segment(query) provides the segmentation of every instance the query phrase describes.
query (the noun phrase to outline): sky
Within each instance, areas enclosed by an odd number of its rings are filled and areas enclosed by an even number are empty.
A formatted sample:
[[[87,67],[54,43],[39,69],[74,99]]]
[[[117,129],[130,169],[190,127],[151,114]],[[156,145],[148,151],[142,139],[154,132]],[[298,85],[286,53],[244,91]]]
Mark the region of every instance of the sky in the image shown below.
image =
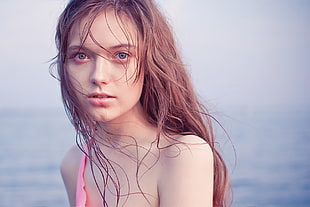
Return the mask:
[[[179,0],[157,0],[173,28],[180,51],[190,73],[196,91],[203,100],[214,105],[239,105],[246,106],[279,105],[310,106],[310,39],[310,0],[247,0],[225,1],[197,0],[193,1]],[[11,108],[39,108],[62,107],[58,82],[50,76],[49,71],[50,60],[56,55],[54,40],[55,29],[58,16],[66,4],[66,0],[0,0],[0,42],[1,46],[0,85],[0,109]]]

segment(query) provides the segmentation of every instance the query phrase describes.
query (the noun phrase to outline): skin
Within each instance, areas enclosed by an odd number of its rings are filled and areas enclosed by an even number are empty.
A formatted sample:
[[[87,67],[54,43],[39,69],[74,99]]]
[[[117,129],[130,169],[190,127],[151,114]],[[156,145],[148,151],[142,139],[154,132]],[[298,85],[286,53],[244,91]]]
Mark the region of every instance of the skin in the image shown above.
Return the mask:
[[[69,41],[69,47],[68,54],[70,58],[66,66],[72,82],[78,91],[78,98],[84,108],[100,125],[104,129],[115,134],[121,134],[126,136],[109,135],[114,145],[100,146],[106,157],[111,160],[117,173],[121,188],[121,193],[128,196],[121,196],[120,204],[125,206],[198,207],[212,207],[213,173],[213,156],[209,145],[199,137],[192,135],[174,135],[174,138],[184,143],[174,142],[164,136],[161,137],[160,147],[165,147],[160,150],[152,143],[156,136],[156,128],[147,122],[147,116],[143,111],[139,101],[143,85],[143,73],[136,81],[136,41],[137,37],[136,30],[132,24],[124,18],[127,28],[122,28],[115,17],[113,11],[107,11],[96,18],[91,28],[91,32],[94,38],[103,47],[99,46],[88,36],[81,50],[77,49],[81,44],[81,36],[84,23],[77,24],[73,27]],[[61,167],[61,171],[69,198],[70,206],[75,206],[76,179],[82,153],[75,145],[64,157]],[[102,206],[102,199],[96,186],[91,173],[89,161],[87,162],[84,177],[86,183],[87,199],[87,206]],[[93,100],[88,96],[94,92],[109,94],[111,98],[105,98],[108,100],[100,100],[100,104],[93,104]],[[115,205],[115,195],[111,192],[107,192],[106,202],[111,206]],[[96,167],[94,173],[97,178],[98,183],[104,183]],[[143,157],[143,163],[140,167],[136,177],[137,165],[137,159],[141,161]],[[101,138],[106,136],[103,130],[97,130]],[[137,182],[137,178],[144,195],[141,194]],[[129,33],[124,34],[124,29]],[[113,185],[109,182],[108,187]]]

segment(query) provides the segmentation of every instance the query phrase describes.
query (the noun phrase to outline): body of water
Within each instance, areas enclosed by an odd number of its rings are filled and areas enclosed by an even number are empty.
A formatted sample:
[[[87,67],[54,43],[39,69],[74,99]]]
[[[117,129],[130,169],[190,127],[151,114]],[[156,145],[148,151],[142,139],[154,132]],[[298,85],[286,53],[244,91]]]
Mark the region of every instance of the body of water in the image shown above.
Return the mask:
[[[269,107],[257,109],[241,107],[225,113],[226,117],[222,117],[224,126],[229,133],[236,152],[236,157],[231,145],[226,138],[223,138],[222,149],[231,174],[234,198],[234,207],[310,207],[310,109]],[[0,207],[56,207],[68,206],[67,197],[59,171],[59,166],[62,158],[70,146],[74,144],[74,131],[64,114],[61,110],[23,110],[18,109],[14,110],[0,110]]]

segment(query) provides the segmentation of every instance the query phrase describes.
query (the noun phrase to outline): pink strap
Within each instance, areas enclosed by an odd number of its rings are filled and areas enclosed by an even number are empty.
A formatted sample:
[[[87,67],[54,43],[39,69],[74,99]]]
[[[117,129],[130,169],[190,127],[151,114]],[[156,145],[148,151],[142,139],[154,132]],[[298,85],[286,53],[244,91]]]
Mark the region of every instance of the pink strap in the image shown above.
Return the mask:
[[[86,206],[87,194],[85,189],[85,185],[84,174],[87,158],[87,156],[83,153],[81,160],[79,169],[78,174],[77,180],[76,193],[76,207],[84,207]]]

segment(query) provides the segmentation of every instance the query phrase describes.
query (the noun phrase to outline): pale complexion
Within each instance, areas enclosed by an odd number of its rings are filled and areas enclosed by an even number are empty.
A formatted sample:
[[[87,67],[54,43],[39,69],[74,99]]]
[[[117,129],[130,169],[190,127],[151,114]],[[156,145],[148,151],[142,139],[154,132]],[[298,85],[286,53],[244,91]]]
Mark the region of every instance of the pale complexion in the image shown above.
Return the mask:
[[[176,145],[159,150],[152,143],[156,136],[156,128],[148,123],[139,101],[143,85],[143,73],[136,79],[137,31],[128,19],[122,18],[124,25],[116,18],[112,10],[97,16],[90,30],[93,38],[87,36],[86,41],[81,45],[81,36],[85,22],[83,21],[73,27],[69,41],[68,60],[66,66],[72,82],[77,91],[79,100],[83,107],[104,129],[117,134],[122,134],[127,136],[109,136],[119,145],[112,147],[102,146],[101,150],[113,163],[120,182],[121,192],[120,204],[125,206],[198,207],[212,207],[213,173],[213,157],[210,147],[201,138],[191,135],[185,136],[177,135],[173,137],[188,145],[174,143],[162,136],[160,146],[164,147],[172,144]],[[64,181],[68,194],[70,205],[75,207],[75,195],[77,174],[82,153],[77,147],[73,147],[64,158],[61,169]],[[87,199],[87,206],[102,206],[102,199],[91,174],[89,162],[87,162],[84,178],[86,183]],[[106,202],[111,206],[115,206],[115,195],[111,192],[107,192]],[[144,159],[137,174],[137,161],[146,155]],[[102,183],[98,170],[94,169],[98,183]],[[123,146],[127,144],[133,144],[132,139],[128,139],[129,135],[135,139],[135,145]],[[102,131],[99,131],[101,137],[105,136]]]

